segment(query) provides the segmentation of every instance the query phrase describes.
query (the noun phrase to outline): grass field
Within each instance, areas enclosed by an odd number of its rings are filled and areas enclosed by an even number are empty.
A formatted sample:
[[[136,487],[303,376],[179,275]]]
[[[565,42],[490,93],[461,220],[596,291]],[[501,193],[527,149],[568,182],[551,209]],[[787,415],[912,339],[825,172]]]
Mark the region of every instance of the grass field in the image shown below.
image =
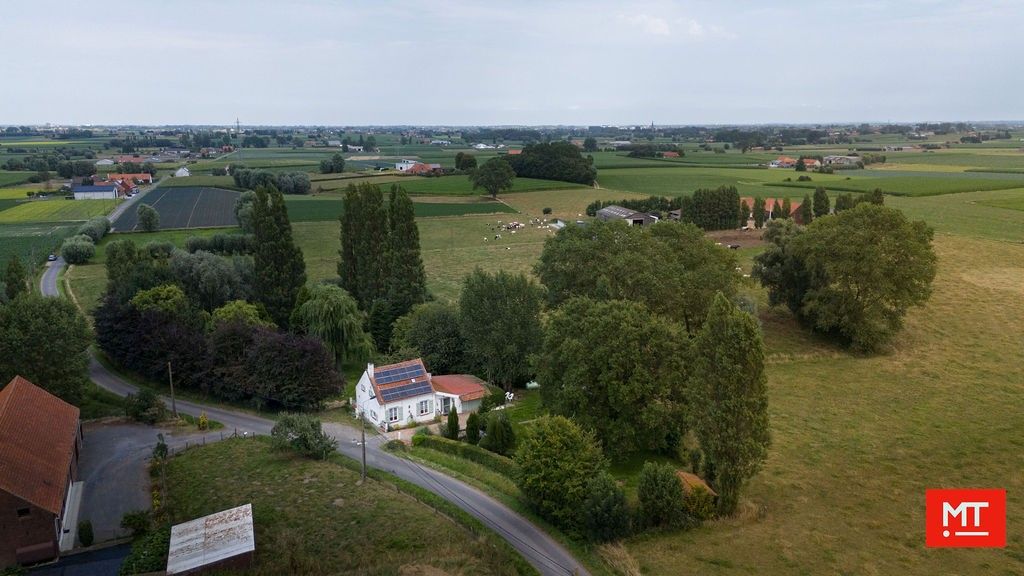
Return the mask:
[[[862,192],[880,188],[887,194],[911,196],[927,196],[954,193],[1018,188],[1024,183],[1020,179],[978,178],[976,174],[967,173],[954,176],[950,174],[945,177],[913,176],[852,177],[848,180],[820,184],[816,174],[813,182],[798,182],[770,183],[766,186],[799,188],[812,190],[818,185],[824,185],[828,190]]]
[[[188,177],[172,178],[166,178],[160,184],[160,188],[203,187],[210,187],[239,190],[234,184],[233,178],[229,176],[193,175]]]
[[[180,522],[251,502],[257,547],[254,569],[246,573],[259,575],[296,574],[380,574],[437,575],[516,574],[515,565],[507,553],[410,496],[372,478],[358,486],[359,474],[333,460],[322,462],[299,458],[292,453],[273,450],[267,437],[253,440],[234,439],[192,449],[171,459],[167,466],[167,507],[173,522]]]
[[[66,222],[83,221],[96,216],[104,216],[113,210],[119,201],[115,200],[67,200],[63,198],[53,198],[45,200],[21,202],[16,206],[7,209],[0,212],[0,224],[11,224],[37,222]]]
[[[790,170],[723,168],[710,168],[678,167],[669,165],[669,167],[651,168],[627,168],[599,170],[597,181],[602,188],[634,192],[646,195],[662,195],[669,196],[688,195],[698,188],[714,188],[725,185],[735,186],[743,196],[772,196],[780,194],[778,190],[764,187],[765,183],[783,183],[786,177],[795,180],[800,174]],[[827,186],[831,183],[844,181],[842,176],[823,174],[809,174],[813,180],[807,184]]]
[[[237,224],[234,212],[234,205],[239,195],[237,191],[202,187],[168,187],[160,186],[141,197],[141,203],[147,204],[155,208],[160,215],[160,229],[189,228],[200,228],[220,226],[233,226]],[[113,224],[114,231],[131,231],[137,228],[137,205],[125,211]]]
[[[80,224],[52,223],[33,223],[31,224],[0,224],[0,262],[6,263],[10,256],[16,255],[25,262],[42,263],[48,254],[57,250],[63,239],[73,234]]]
[[[335,221],[344,212],[343,205],[343,199],[336,197],[312,196],[296,196],[285,196],[289,217],[292,222]],[[414,209],[417,217],[457,216],[471,214],[514,213],[513,209],[501,202],[490,201],[486,202],[439,202],[435,203],[425,202],[414,202]]]
[[[34,174],[33,172],[23,171],[4,171],[0,170],[0,186],[8,186],[25,182]]]
[[[846,574],[1009,574],[1024,571],[1022,493],[1024,482],[1019,460],[1024,444],[1024,364],[1016,325],[1024,313],[1024,246],[945,235],[935,241],[941,265],[930,304],[909,314],[907,325],[892,354],[864,359],[810,345],[802,357],[772,360],[768,372],[773,444],[766,468],[749,484],[740,518],[715,522],[694,532],[638,537],[626,545],[646,574],[821,573]],[[996,486],[1008,489],[1008,548],[957,554],[923,548],[923,495],[926,487]],[[776,335],[766,326],[766,343],[770,353]]]

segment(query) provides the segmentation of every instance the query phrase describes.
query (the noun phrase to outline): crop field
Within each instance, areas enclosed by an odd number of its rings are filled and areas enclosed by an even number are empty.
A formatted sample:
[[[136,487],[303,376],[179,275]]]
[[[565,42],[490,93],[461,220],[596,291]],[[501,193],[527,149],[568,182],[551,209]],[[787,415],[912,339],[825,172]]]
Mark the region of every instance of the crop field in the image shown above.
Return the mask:
[[[688,194],[699,188],[714,188],[724,185],[736,186],[741,195],[758,196],[771,196],[778,195],[780,191],[765,188],[764,184],[769,182],[782,183],[786,177],[795,180],[800,174],[790,170],[723,168],[663,167],[658,168],[609,169],[599,170],[597,180],[601,188],[629,191],[643,194],[673,196]],[[823,174],[810,174],[813,180],[807,184],[827,186],[831,183],[843,181],[843,176]]]
[[[4,171],[0,170],[0,186],[7,186],[21,183],[27,181],[29,177],[33,175],[33,172],[21,171]]]
[[[234,185],[233,177],[229,176],[193,175],[188,177],[172,178],[166,178],[160,184],[160,188],[179,188],[208,187],[241,190]]]
[[[141,203],[153,206],[160,215],[160,227],[169,229],[180,228],[199,228],[225,226],[235,226],[234,205],[239,193],[235,191],[202,187],[166,187],[161,186],[141,197]],[[131,231],[137,229],[137,207],[126,211],[112,224],[115,231]]]
[[[333,197],[329,198],[325,197],[297,196],[292,195],[285,197],[289,218],[293,222],[334,221],[344,212],[342,198]],[[414,202],[414,209],[416,217],[460,216],[470,214],[512,213],[516,211],[502,202],[490,201],[486,202]]]
[[[16,255],[24,261],[38,263],[44,261],[47,255],[58,248],[63,239],[73,234],[80,224],[50,223],[12,224],[6,223],[0,226],[0,262],[5,264],[11,255]]]
[[[376,183],[386,190],[391,183],[398,183],[411,195],[439,196],[444,195],[475,196],[488,195],[484,189],[473,190],[472,184],[466,175],[458,175],[437,177],[402,176],[392,175],[371,176],[363,178],[353,178],[349,176],[330,179],[320,178],[314,179],[312,187],[314,191],[319,189],[324,192],[343,191],[350,185],[365,182]],[[539,190],[581,188],[587,188],[582,185],[559,181],[525,178],[516,178],[510,191],[501,195]]]
[[[1012,151],[1004,149],[988,150],[976,150],[966,151],[962,149],[953,149],[931,152],[903,152],[885,153],[888,163],[899,163],[962,166],[977,169],[1024,169],[1024,152]]]
[[[68,200],[61,197],[43,200],[19,202],[16,206],[0,211],[0,224],[39,222],[64,222],[83,221],[93,217],[106,215],[114,209],[119,202],[118,200]]]
[[[1019,188],[1024,182],[1018,178],[982,178],[977,174],[967,173],[943,177],[913,176],[899,176],[861,177],[851,176],[850,180],[835,181],[824,183],[820,181],[817,174],[813,174],[814,182],[781,182],[766,183],[767,186],[773,186],[814,189],[817,185],[824,185],[828,190],[862,192],[880,188],[888,194],[915,196],[925,196],[964,192]],[[866,175],[873,172],[877,171],[863,171]]]

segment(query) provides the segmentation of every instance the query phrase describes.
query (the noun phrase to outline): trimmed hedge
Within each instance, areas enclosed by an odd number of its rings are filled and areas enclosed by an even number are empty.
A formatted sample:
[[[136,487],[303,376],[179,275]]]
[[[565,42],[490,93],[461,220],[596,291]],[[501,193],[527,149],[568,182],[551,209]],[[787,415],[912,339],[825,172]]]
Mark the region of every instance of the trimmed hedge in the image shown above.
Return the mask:
[[[517,471],[515,463],[509,458],[486,450],[473,445],[436,436],[416,435],[411,439],[414,446],[423,447],[458,456],[486,467],[510,478],[514,478]]]

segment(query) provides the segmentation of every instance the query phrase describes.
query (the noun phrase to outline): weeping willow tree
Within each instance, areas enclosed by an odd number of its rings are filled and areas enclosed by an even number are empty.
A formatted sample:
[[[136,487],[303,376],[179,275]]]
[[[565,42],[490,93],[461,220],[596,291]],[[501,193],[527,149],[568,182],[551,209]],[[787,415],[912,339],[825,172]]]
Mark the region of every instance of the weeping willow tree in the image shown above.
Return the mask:
[[[363,317],[354,298],[343,289],[335,285],[325,284],[318,284],[303,288],[298,297],[298,301],[290,319],[292,330],[319,338],[338,365],[351,361],[361,361],[369,357],[373,351],[372,338],[363,330]]]

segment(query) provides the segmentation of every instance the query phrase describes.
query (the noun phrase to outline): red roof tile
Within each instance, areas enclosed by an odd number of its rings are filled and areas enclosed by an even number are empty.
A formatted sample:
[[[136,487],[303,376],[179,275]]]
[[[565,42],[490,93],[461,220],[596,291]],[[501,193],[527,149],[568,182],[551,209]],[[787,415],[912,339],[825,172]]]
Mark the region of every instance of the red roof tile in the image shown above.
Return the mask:
[[[432,383],[435,391],[459,396],[460,400],[467,401],[476,400],[482,398],[488,393],[484,382],[475,376],[463,374],[456,375],[441,375],[432,377]]]
[[[60,514],[64,499],[79,426],[79,409],[36,386],[19,375],[0,391],[0,489],[54,514]]]

